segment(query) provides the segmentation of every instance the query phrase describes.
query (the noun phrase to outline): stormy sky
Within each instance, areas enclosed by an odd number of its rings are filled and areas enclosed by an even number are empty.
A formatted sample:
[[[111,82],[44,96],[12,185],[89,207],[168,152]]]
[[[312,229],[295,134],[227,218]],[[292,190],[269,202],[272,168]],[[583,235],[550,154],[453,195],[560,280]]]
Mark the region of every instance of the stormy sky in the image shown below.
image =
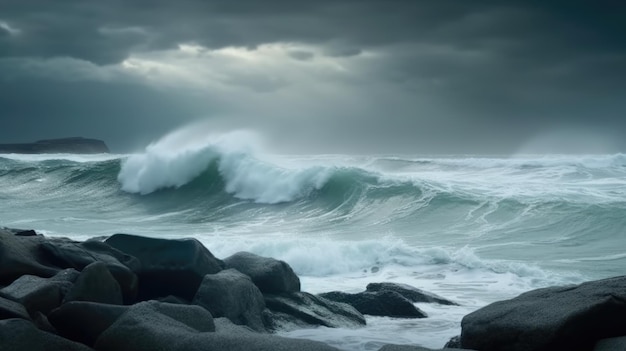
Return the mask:
[[[136,1],[120,0],[0,0],[0,142],[16,142],[68,136],[103,138],[116,153],[137,150],[171,130],[194,121],[206,121],[216,131],[246,128],[259,131],[284,152],[471,153],[503,154],[529,152],[626,152],[626,3],[622,0],[517,1],[447,0],[320,0],[315,1],[257,0],[224,1],[218,0]]]

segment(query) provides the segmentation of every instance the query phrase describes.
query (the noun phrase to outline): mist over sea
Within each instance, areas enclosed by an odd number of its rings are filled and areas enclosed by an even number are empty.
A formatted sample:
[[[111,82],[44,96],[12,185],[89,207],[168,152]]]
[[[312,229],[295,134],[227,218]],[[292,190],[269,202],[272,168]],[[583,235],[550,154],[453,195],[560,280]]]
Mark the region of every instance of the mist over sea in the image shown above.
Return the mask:
[[[450,337],[459,334],[462,316],[493,301],[511,297],[534,288],[625,274],[626,266],[626,155],[517,155],[510,157],[481,156],[367,155],[281,155],[263,150],[248,132],[235,132],[197,138],[178,131],[147,147],[143,152],[125,155],[0,155],[0,225],[36,230],[49,235],[61,235],[79,240],[121,232],[166,238],[197,237],[219,258],[244,250],[287,261],[302,279],[302,289],[314,293],[336,290],[359,292],[370,282],[390,281],[406,283],[456,301],[462,306],[417,305],[431,316],[418,321],[368,316],[368,327],[354,330],[321,328],[295,331],[283,335],[320,340],[346,350],[376,350],[382,343],[411,343],[440,348]]]

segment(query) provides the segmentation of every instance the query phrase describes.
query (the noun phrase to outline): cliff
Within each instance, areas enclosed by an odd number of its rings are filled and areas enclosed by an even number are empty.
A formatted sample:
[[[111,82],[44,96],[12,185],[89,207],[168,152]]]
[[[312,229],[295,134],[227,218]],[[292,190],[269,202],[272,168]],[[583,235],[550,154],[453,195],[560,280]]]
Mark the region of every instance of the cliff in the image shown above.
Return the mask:
[[[40,154],[41,153],[67,153],[84,154],[109,153],[109,150],[104,141],[79,137],[72,137],[70,138],[54,139],[37,141],[33,143],[5,144],[0,144],[0,153]]]

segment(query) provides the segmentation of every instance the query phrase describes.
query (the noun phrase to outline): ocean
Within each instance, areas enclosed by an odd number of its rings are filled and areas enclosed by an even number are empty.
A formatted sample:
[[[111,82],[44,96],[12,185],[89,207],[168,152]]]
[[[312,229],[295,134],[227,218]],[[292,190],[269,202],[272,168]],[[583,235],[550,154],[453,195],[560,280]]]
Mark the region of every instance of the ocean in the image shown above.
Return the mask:
[[[455,301],[461,306],[416,304],[430,315],[424,319],[398,319],[367,316],[368,326],[358,329],[319,328],[280,332],[281,335],[323,341],[344,350],[376,350],[385,343],[412,344],[439,349],[451,337],[459,334],[461,317],[485,305],[536,288],[622,275],[626,272],[626,155],[335,155],[294,155],[264,150],[248,132],[234,132],[198,138],[174,132],[135,154],[70,155],[66,154],[26,155],[0,154],[0,226],[33,229],[50,236],[65,236],[79,240],[118,233],[127,233],[166,238],[195,237],[221,259],[241,250],[285,260],[301,278],[303,290],[313,293],[333,291],[359,292],[370,282],[397,282],[409,284]]]

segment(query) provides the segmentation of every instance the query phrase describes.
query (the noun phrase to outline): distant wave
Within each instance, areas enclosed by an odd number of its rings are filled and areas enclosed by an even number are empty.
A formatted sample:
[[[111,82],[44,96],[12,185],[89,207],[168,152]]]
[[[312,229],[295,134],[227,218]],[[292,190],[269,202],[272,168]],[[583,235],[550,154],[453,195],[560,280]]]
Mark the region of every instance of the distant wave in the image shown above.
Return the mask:
[[[318,190],[324,186],[333,173],[333,169],[327,167],[317,166],[298,169],[288,169],[260,159],[254,155],[254,151],[247,143],[239,141],[247,139],[248,135],[244,133],[233,133],[207,140],[204,144],[187,146],[181,149],[171,150],[167,141],[150,145],[144,153],[133,155],[122,162],[122,167],[118,177],[124,191],[143,194],[148,194],[160,189],[169,188],[178,188],[190,182],[214,166],[224,182],[224,190],[238,198],[269,204],[292,201],[307,196],[314,190]]]
[[[357,225],[361,233],[379,231],[381,227],[423,235],[440,233],[443,227],[453,238],[456,233],[477,237],[484,235],[495,238],[510,235],[528,236],[530,231],[540,242],[542,233],[557,231],[565,233],[556,237],[566,243],[573,243],[592,232],[596,235],[612,235],[623,230],[626,205],[626,158],[623,154],[590,156],[519,156],[514,158],[371,156],[314,155],[294,157],[268,155],[254,140],[254,136],[244,132],[189,138],[185,135],[170,135],[146,148],[144,152],[131,155],[87,156],[67,155],[0,155],[0,199],[7,201],[29,199],[34,207],[47,208],[64,201],[68,208],[106,210],[112,215],[148,215],[156,220],[165,214],[174,214],[166,220],[191,223],[223,222],[228,223],[247,222],[264,223],[260,230],[271,230],[271,223],[285,221],[298,224],[301,231],[331,232],[342,230],[348,233]]]

